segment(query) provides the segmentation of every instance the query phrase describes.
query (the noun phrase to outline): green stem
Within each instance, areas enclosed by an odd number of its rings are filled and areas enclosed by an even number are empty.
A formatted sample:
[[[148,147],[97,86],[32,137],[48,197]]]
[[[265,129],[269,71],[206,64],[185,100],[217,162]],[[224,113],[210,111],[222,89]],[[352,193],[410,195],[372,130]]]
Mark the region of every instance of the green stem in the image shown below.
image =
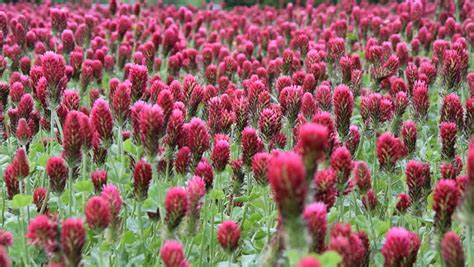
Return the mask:
[[[338,203],[339,207],[340,215],[339,221],[343,221],[344,217],[344,206],[343,201],[344,201],[342,193],[341,194],[338,198]]]
[[[68,170],[68,178],[69,196],[69,217],[72,217],[72,208],[74,204],[73,193],[73,171],[72,167],[69,167]]]
[[[468,266],[472,266],[474,262],[474,253],[472,243],[472,225],[468,225],[465,227],[467,228],[466,231],[467,238],[466,236],[467,242],[467,248],[469,256],[469,262]]]
[[[141,203],[137,201],[137,217],[139,229],[140,243],[140,245],[144,251],[145,249],[145,244],[144,246],[145,241],[143,233],[143,229],[142,214],[142,203]]]
[[[199,258],[199,262],[198,266],[201,267],[202,265],[203,255],[205,250],[204,246],[205,242],[204,243],[205,238],[203,238],[201,240],[201,252]],[[203,237],[207,236],[206,235],[207,225],[206,227],[207,217],[206,215],[207,213],[205,210],[204,215],[203,222],[204,224],[204,228]],[[206,197],[204,200],[203,207],[206,207]]]

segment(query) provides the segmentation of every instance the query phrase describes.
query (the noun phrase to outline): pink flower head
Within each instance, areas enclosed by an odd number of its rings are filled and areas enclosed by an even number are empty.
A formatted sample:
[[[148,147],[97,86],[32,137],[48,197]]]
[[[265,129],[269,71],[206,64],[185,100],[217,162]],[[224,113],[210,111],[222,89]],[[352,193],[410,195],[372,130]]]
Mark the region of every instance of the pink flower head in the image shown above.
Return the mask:
[[[442,259],[446,266],[457,267],[461,267],[465,266],[465,258],[462,244],[459,236],[453,231],[448,231],[450,232],[445,233],[441,242],[441,251]]]
[[[194,175],[199,176],[203,178],[206,184],[206,187],[207,189],[212,188],[214,176],[213,178],[213,170],[211,164],[206,160],[208,159],[203,158],[198,164],[196,168],[195,169]]]
[[[373,190],[371,188],[366,194],[362,196],[362,203],[365,209],[368,210],[374,210],[377,206],[378,203],[377,196]]]
[[[101,197],[105,200],[106,200],[109,205],[110,209],[111,224],[114,225],[118,224],[120,211],[121,210],[123,202],[121,195],[117,187],[114,185],[108,184],[110,185],[105,185],[102,189]]]
[[[311,246],[311,252],[321,253],[324,249],[325,243],[324,245],[327,229],[327,207],[324,203],[320,202],[317,202],[310,204],[305,208],[303,216],[309,233],[310,233],[312,241]]]
[[[345,139],[349,132],[350,122],[354,106],[354,98],[348,86],[340,85],[335,88],[333,100],[334,104],[335,121],[336,125],[339,135],[342,139]]]
[[[305,197],[307,192],[307,184],[305,178],[305,172],[303,160],[298,154],[291,152],[287,152],[283,153],[275,153],[270,161],[267,176],[270,183],[279,212],[284,219],[291,219],[301,214],[304,208]]]
[[[429,172],[427,174],[426,168],[424,163],[412,160],[407,163],[405,171],[406,181],[408,189],[408,193],[412,202],[413,202],[416,210],[420,210],[420,206],[423,202],[424,194],[425,194],[424,190],[427,185],[429,185],[430,181]]]
[[[154,158],[158,152],[159,144],[159,137],[163,130],[164,118],[162,109],[157,105],[149,106],[145,105],[142,110],[140,114],[140,120],[139,124],[141,141],[144,147],[147,156]]]
[[[265,143],[269,143],[275,136],[280,130],[282,126],[281,120],[282,116],[280,109],[270,108],[266,108],[259,114],[258,126],[261,136]]]
[[[88,224],[92,229],[100,231],[106,228],[109,224],[111,219],[110,216],[110,209],[109,205],[106,200],[101,197],[97,196],[92,196],[87,202],[84,208],[84,212],[86,217],[86,220]]]
[[[383,170],[391,172],[395,168],[396,162],[406,155],[406,149],[404,145],[399,138],[394,137],[392,133],[383,133],[378,137],[376,147],[376,152],[380,167]]]
[[[461,82],[462,76],[462,69],[461,71],[462,65],[460,56],[456,50],[450,50],[445,51],[443,59],[442,74],[443,82],[447,90],[450,91],[456,87]]]
[[[279,97],[278,101],[282,108],[283,113],[287,117],[290,124],[294,125],[296,118],[301,107],[301,100],[303,93],[303,89],[299,86],[287,86],[281,91]]]
[[[48,85],[49,98],[53,105],[59,103],[60,98],[61,94],[64,89],[67,79],[65,75],[66,68],[65,65],[65,61],[63,57],[53,52],[46,52],[42,57],[41,62],[41,66]]]
[[[11,266],[10,259],[9,260],[8,255],[5,248],[1,247],[0,248],[0,266],[6,267],[10,267]]]
[[[385,259],[384,266],[413,266],[416,260],[418,251],[420,246],[420,240],[418,236],[414,233],[402,228],[396,227],[392,227],[388,232],[385,237],[385,241],[382,248],[382,253]]]
[[[193,216],[198,217],[202,206],[202,200],[206,193],[206,185],[204,181],[201,177],[197,176],[193,176],[188,182],[186,189],[187,193],[188,200],[188,204],[189,206],[187,210],[190,215]]]
[[[160,250],[160,256],[164,263],[164,267],[181,267],[188,266],[188,263],[186,261],[183,248],[180,242],[175,240],[166,240],[162,246]]]
[[[301,259],[298,264],[298,267],[321,267],[321,265],[320,263],[315,257],[311,256],[306,256],[302,258]]]
[[[443,233],[450,229],[451,225],[451,219],[452,215],[456,208],[459,200],[459,192],[455,181],[443,179],[438,182],[434,190],[433,199],[433,209],[435,212],[435,226],[437,230]]]
[[[9,247],[13,245],[13,238],[14,238],[12,233],[4,230],[2,229],[0,229],[0,247]]]
[[[173,230],[177,228],[186,214],[188,207],[188,201],[187,194],[186,190],[182,187],[174,187],[170,189],[166,192],[165,202],[166,216],[165,220],[169,229],[169,230]]]
[[[324,111],[330,112],[332,109],[333,104],[332,106],[333,101],[331,89],[328,85],[324,84],[321,84],[321,85],[317,87],[315,94],[315,99],[319,108]]]
[[[220,244],[224,249],[230,251],[234,251],[238,246],[238,245],[240,238],[240,231],[239,227],[234,221],[230,220],[225,220],[219,227],[217,233],[217,237]]]
[[[67,263],[73,266],[79,266],[81,261],[82,255],[82,251],[85,243],[86,233],[82,219],[68,218],[62,222],[61,233],[61,245],[64,252]]]
[[[177,173],[182,175],[186,173],[188,170],[188,165],[190,165],[191,159],[191,151],[188,146],[183,146],[177,151],[175,161],[175,169]]]
[[[105,170],[97,170],[91,173],[91,180],[94,186],[95,191],[97,194],[101,192],[102,192],[103,187],[107,184],[107,171]]]
[[[17,139],[20,145],[25,145],[30,142],[31,138],[32,138],[32,134],[31,130],[28,125],[26,119],[22,118],[20,118],[17,124],[17,128],[15,132],[16,136]]]
[[[443,101],[441,109],[441,116],[440,121],[443,122],[451,122],[456,123],[457,127],[461,129],[463,125],[464,111],[458,96],[454,93],[451,93],[444,98]]]
[[[317,167],[318,161],[324,159],[325,154],[328,147],[328,132],[327,127],[319,124],[313,123],[308,123],[299,127],[299,136],[298,141],[297,148],[302,156],[305,164],[305,167],[309,175],[313,176],[313,174]]]
[[[58,227],[57,222],[45,215],[40,215],[35,218],[31,220],[28,226],[28,230],[26,236],[29,240],[30,244],[40,247],[44,249],[48,249],[55,244],[58,232]]]
[[[14,167],[14,174],[18,179],[22,179],[26,178],[29,174],[29,169],[30,169],[28,161],[28,157],[24,148],[19,148],[15,153],[12,163]]]
[[[46,168],[46,172],[49,178],[50,187],[53,193],[61,194],[64,190],[68,176],[68,170],[64,160],[62,157],[53,156],[47,161]]]
[[[146,199],[148,195],[148,189],[152,179],[152,165],[143,159],[141,159],[141,160],[137,162],[134,168],[133,174],[134,190],[135,198],[139,200],[140,201],[142,201]]]
[[[355,155],[356,152],[359,145],[361,136],[360,135],[359,129],[357,126],[353,125],[351,125],[349,129],[349,133],[348,138],[345,144],[346,148],[350,151],[351,155]]]

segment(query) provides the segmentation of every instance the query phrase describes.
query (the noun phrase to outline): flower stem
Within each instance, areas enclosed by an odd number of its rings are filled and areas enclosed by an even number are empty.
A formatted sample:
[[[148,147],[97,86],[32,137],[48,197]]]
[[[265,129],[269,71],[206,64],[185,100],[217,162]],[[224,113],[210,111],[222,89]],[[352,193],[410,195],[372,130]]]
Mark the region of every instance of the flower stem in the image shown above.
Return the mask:
[[[69,167],[68,170],[68,174],[69,196],[69,217],[72,217],[72,208],[74,204],[73,197],[73,171],[72,167]]]

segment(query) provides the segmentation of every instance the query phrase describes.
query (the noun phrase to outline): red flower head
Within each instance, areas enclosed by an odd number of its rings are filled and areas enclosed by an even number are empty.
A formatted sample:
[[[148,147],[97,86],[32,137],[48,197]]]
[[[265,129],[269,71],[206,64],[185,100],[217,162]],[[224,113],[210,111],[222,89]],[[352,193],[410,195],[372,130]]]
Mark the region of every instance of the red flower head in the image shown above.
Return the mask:
[[[115,121],[120,125],[123,125],[127,120],[130,115],[131,95],[131,91],[129,82],[124,82],[117,87],[113,94],[112,99],[112,106],[113,108]]]
[[[195,166],[201,158],[204,152],[208,150],[210,145],[209,135],[206,123],[198,118],[194,118],[190,121],[188,136],[187,134],[188,145],[193,155],[194,165]]]
[[[299,127],[299,135],[297,147],[298,151],[302,155],[305,166],[308,176],[312,178],[314,172],[316,171],[318,162],[324,159],[328,146],[328,132],[327,127],[319,124],[313,123],[308,123]]]
[[[10,267],[11,265],[10,260],[6,251],[5,248],[1,247],[0,248],[0,266],[6,267]]]
[[[10,98],[13,103],[18,103],[21,99],[21,98],[24,94],[24,87],[22,83],[20,82],[14,82],[10,87],[10,93],[9,91]]]
[[[74,90],[70,89],[64,91],[61,104],[69,111],[73,110],[77,110],[79,109],[80,101],[80,96],[78,92]]]
[[[102,188],[107,184],[107,171],[103,170],[97,170],[91,173],[91,180],[94,186],[94,187],[96,194],[102,192]]]
[[[356,152],[359,145],[360,139],[360,134],[359,129],[357,126],[353,125],[351,125],[349,129],[349,134],[348,139],[345,144],[345,145],[349,151],[350,151],[351,155],[355,155],[355,151]]]
[[[175,169],[177,173],[183,175],[184,173],[185,175],[188,170],[188,165],[190,165],[191,159],[191,151],[188,146],[183,146],[177,151],[175,161]]]
[[[377,206],[378,203],[377,196],[373,190],[371,188],[367,193],[367,194],[362,196],[362,203],[365,209],[368,210],[374,210]]]
[[[348,56],[342,56],[339,61],[339,65],[341,72],[342,78],[342,82],[345,83],[349,83],[351,78],[352,66],[351,58]]]
[[[63,52],[67,54],[69,54],[74,48],[74,35],[72,31],[68,29],[65,29],[61,34],[61,39],[63,46]]]
[[[202,207],[202,200],[206,193],[206,186],[204,181],[201,177],[197,176],[193,176],[188,182],[186,189],[187,193],[188,201],[188,208],[187,210],[190,215],[195,217],[195,218],[199,216],[200,211]]]
[[[407,163],[405,173],[406,177],[406,181],[410,198],[414,205],[415,210],[419,211],[421,209],[420,205],[423,203],[424,193],[424,189],[426,185],[430,183],[429,173],[425,170],[426,168],[424,163],[412,160]]]
[[[347,229],[340,229],[344,231],[342,232],[335,231],[339,225],[336,225],[334,229],[331,232],[331,238],[330,242],[328,246],[328,250],[335,251],[342,256],[342,266],[361,266],[363,260],[365,260],[366,250],[363,243],[358,234],[352,233],[349,224]]]
[[[315,191],[315,198],[314,196],[315,201],[322,202],[326,204],[328,210],[333,206],[336,200],[337,193],[336,186],[336,177],[334,171],[330,169],[318,171],[315,175],[314,179]]]
[[[449,122],[441,122],[440,127],[440,134],[442,146],[442,150],[441,153],[444,159],[449,160],[453,159],[455,155],[456,151],[456,142],[457,128],[455,123]]]
[[[83,151],[89,151],[92,146],[93,137],[94,133],[92,124],[90,119],[87,115],[83,114],[80,119],[80,130],[82,138],[82,147]]]
[[[311,93],[307,92],[303,94],[301,102],[301,108],[300,112],[303,113],[304,117],[308,120],[311,120],[316,112],[318,111],[318,108],[315,99]]]
[[[63,156],[67,163],[69,168],[73,168],[79,164],[81,160],[82,155],[81,150],[83,139],[80,120],[83,115],[81,112],[75,111],[70,111],[67,115],[64,123],[63,132]]]
[[[58,231],[58,227],[57,222],[45,215],[40,215],[35,218],[31,220],[28,226],[28,230],[26,236],[29,240],[30,244],[40,247],[43,249],[49,250],[55,244]]]
[[[412,95],[413,93],[413,106],[415,113],[415,115],[418,120],[422,120],[426,119],[427,114],[430,103],[429,102],[429,95],[428,88],[425,82],[419,81],[417,81],[414,83]]]
[[[60,97],[63,90],[64,90],[67,79],[65,75],[66,69],[65,65],[65,61],[63,57],[53,52],[46,52],[42,57],[41,61],[41,65],[43,72],[45,78],[48,84],[48,91],[49,99],[52,105],[59,103]]]
[[[209,163],[204,157],[196,166],[194,175],[202,177],[206,184],[206,189],[208,189],[212,187],[213,183],[213,171],[212,167]]]
[[[0,229],[0,247],[9,247],[13,245],[13,238],[14,238],[12,233],[4,230],[2,229]]]
[[[261,152],[255,154],[252,160],[252,170],[254,177],[258,184],[262,185],[266,185],[267,183],[267,179],[266,175],[268,170],[269,163],[271,159],[271,154],[265,152]]]
[[[217,233],[217,237],[220,244],[224,250],[230,251],[234,251],[238,246],[240,238],[240,231],[239,227],[234,221],[230,220],[225,220],[218,228]]]
[[[16,178],[21,179],[26,178],[29,174],[29,167],[28,158],[26,152],[24,148],[18,148],[16,152],[12,162],[15,171],[14,174]]]
[[[18,112],[20,117],[25,118],[25,119],[29,117],[31,112],[33,111],[35,103],[31,94],[26,94],[22,95],[18,104]]]
[[[310,233],[312,241],[310,250],[313,252],[320,253],[324,251],[326,233],[327,231],[327,207],[324,203],[320,202],[317,202],[310,204],[305,208],[303,216],[309,233]]]
[[[181,110],[174,108],[171,113],[167,124],[165,141],[167,145],[173,148],[177,145],[179,137],[179,133],[183,124],[185,119],[184,114]]]
[[[328,50],[327,59],[328,59],[330,63],[339,62],[339,59],[344,55],[345,51],[345,43],[344,39],[340,38],[331,38],[328,43]]]
[[[363,193],[367,192],[371,187],[371,177],[370,170],[367,163],[364,161],[357,161],[355,164],[353,172],[354,172],[354,179],[360,191]]]
[[[165,200],[166,217],[165,220],[167,224],[169,230],[173,230],[177,228],[186,214],[188,207],[188,201],[186,189],[182,187],[174,187],[169,189],[166,195]]]
[[[230,158],[230,146],[227,140],[220,140],[216,142],[212,151],[211,158],[213,165],[214,169],[218,172],[223,172]]]
[[[453,90],[456,86],[458,86],[462,79],[462,65],[460,56],[456,50],[446,50],[444,54],[443,61],[442,72],[443,82],[447,90],[449,91]]]
[[[435,212],[435,226],[437,230],[443,233],[450,229],[451,225],[451,219],[452,215],[456,208],[459,200],[459,192],[455,180],[448,180],[444,179],[439,181],[434,190],[433,199],[433,209]]]
[[[381,250],[385,260],[384,266],[413,266],[416,260],[418,251],[420,246],[420,240],[418,236],[414,233],[410,232],[403,228],[393,227],[388,232],[385,238],[385,241]]]
[[[101,197],[97,196],[92,196],[87,202],[84,208],[84,212],[86,217],[86,220],[90,228],[100,231],[106,228],[109,224],[111,219],[110,216],[110,209],[109,205],[106,200]]]
[[[443,99],[443,103],[441,109],[441,116],[440,121],[443,122],[451,122],[456,123],[459,129],[461,129],[463,125],[464,111],[458,96],[454,93],[452,93],[448,95]]]
[[[113,131],[113,121],[112,114],[110,110],[108,102],[102,99],[97,99],[94,103],[91,112],[90,118],[95,130],[99,133],[100,138],[103,144],[106,148],[110,145],[112,141]]]
[[[283,153],[275,153],[270,161],[267,176],[270,183],[279,212],[283,219],[287,219],[291,220],[300,215],[304,208],[304,204],[307,191],[307,184],[305,180],[305,172],[303,160],[298,154],[291,152],[285,152]]]
[[[380,167],[383,170],[391,172],[395,167],[397,161],[406,155],[406,149],[404,145],[399,138],[394,137],[392,133],[384,133],[378,137],[376,147],[376,152]]]
[[[469,137],[470,136],[474,135],[474,97],[470,97],[472,98],[466,100],[465,109],[466,111],[464,124],[465,130],[465,131]],[[472,95],[474,96],[474,91]]]
[[[306,256],[302,258],[301,259],[298,264],[298,267],[321,267],[321,265],[319,261],[315,258],[312,256]]]
[[[64,252],[67,263],[72,266],[80,266],[82,255],[82,250],[85,243],[86,231],[84,227],[82,219],[69,218],[63,221],[61,229],[61,245]]]
[[[27,119],[21,118],[20,118],[17,124],[17,128],[15,132],[17,140],[18,140],[19,144],[23,146],[30,142],[30,141],[32,137],[32,133],[30,129],[26,120]]]
[[[59,194],[63,193],[68,177],[68,170],[64,160],[62,157],[52,156],[47,162],[46,168],[46,172],[49,178],[50,186],[52,192]]]
[[[105,200],[106,200],[110,208],[110,212],[111,222],[112,225],[116,225],[118,223],[120,211],[122,206],[123,202],[121,195],[117,187],[113,185],[109,184],[110,185],[105,185],[102,189],[101,197]]]
[[[402,125],[400,132],[403,143],[407,149],[408,154],[409,153],[413,153],[416,149],[417,134],[417,130],[416,123],[412,121],[408,120],[410,121],[405,121]]]
[[[281,121],[282,119],[282,114],[279,108],[266,108],[259,114],[258,125],[259,130],[262,138],[267,145],[275,136],[281,129],[282,125]]]
[[[404,214],[412,204],[410,197],[408,194],[401,192],[398,196],[398,200],[396,206],[397,211],[400,213]]]
[[[164,118],[162,109],[157,105],[150,106],[146,105],[143,108],[140,114],[140,121],[139,125],[140,131],[140,138],[147,156],[154,158],[158,152],[159,146],[159,137],[163,131]]]
[[[458,175],[456,166],[450,163],[441,163],[440,166],[441,179],[449,179],[453,180],[456,179],[457,175]]]
[[[348,183],[351,172],[353,169],[353,164],[352,157],[348,149],[344,147],[339,147],[331,154],[331,168],[335,171],[336,179],[336,186],[340,195],[344,192],[348,186]]]
[[[459,236],[455,232],[451,231],[445,234],[441,242],[441,251],[442,259],[446,266],[453,267],[461,267],[465,266],[465,258],[462,244]]]
[[[334,105],[335,121],[336,127],[341,138],[344,139],[346,138],[349,132],[350,122],[354,106],[354,98],[348,86],[340,85],[335,88],[333,100]]]
[[[9,164],[5,169],[4,174],[4,179],[7,190],[8,199],[12,199],[14,195],[18,194],[19,192],[19,181],[15,173],[16,172],[15,167],[13,164]]]
[[[287,117],[290,124],[293,125],[295,124],[298,113],[301,107],[301,100],[303,93],[303,89],[299,86],[287,86],[280,92],[278,101],[282,108],[283,114]]]
[[[134,186],[134,190],[135,198],[140,201],[142,201],[146,199],[148,195],[148,189],[152,179],[152,165],[143,159],[141,159],[141,160],[137,162],[134,168],[133,176]]]
[[[321,85],[317,87],[315,94],[315,99],[319,108],[324,111],[330,112],[332,110],[332,106],[333,100],[331,88],[327,85],[325,84],[321,84]]]
[[[175,240],[166,240],[162,246],[160,250],[160,256],[164,263],[164,267],[185,267],[189,265],[186,261],[183,248],[180,242],[179,242]]]
[[[48,211],[47,210],[47,203],[45,203],[48,191],[44,188],[40,187],[38,188],[36,188],[33,193],[33,202],[35,205],[37,209],[38,214],[39,213],[43,207],[44,204],[45,206],[44,212]]]
[[[131,82],[131,92],[132,102],[135,102],[141,98],[145,92],[148,79],[148,72],[146,66],[134,64],[130,66],[129,75],[128,77]]]
[[[246,166],[250,166],[254,155],[259,152],[263,152],[264,146],[260,138],[258,137],[257,132],[255,129],[248,127],[243,130],[241,137],[242,157],[243,162]]]

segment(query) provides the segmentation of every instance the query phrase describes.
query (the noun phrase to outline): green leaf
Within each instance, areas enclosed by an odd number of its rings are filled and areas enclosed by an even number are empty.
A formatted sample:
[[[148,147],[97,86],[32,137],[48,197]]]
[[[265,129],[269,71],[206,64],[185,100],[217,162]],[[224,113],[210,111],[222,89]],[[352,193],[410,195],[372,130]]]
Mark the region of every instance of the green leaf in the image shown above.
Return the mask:
[[[128,245],[133,244],[136,240],[137,239],[134,233],[130,231],[126,231],[122,236],[122,243]]]
[[[33,203],[33,197],[29,195],[19,194],[18,194],[14,196],[12,200],[12,206],[14,209],[18,209],[23,208]]]
[[[92,192],[93,190],[93,185],[91,181],[87,180],[82,180],[84,181],[77,181],[74,186],[76,191],[79,192]]]
[[[213,189],[209,194],[209,196],[210,198],[215,200],[219,199],[223,199],[225,196],[224,192],[221,190]]]
[[[333,251],[327,251],[321,255],[317,255],[316,258],[320,261],[321,265],[321,266],[330,267],[337,267],[338,265],[342,260],[342,258],[337,252]]]
[[[123,145],[124,151],[125,151],[133,155],[136,155],[137,153],[137,148],[135,144],[134,145],[131,139],[128,139],[124,141]]]

